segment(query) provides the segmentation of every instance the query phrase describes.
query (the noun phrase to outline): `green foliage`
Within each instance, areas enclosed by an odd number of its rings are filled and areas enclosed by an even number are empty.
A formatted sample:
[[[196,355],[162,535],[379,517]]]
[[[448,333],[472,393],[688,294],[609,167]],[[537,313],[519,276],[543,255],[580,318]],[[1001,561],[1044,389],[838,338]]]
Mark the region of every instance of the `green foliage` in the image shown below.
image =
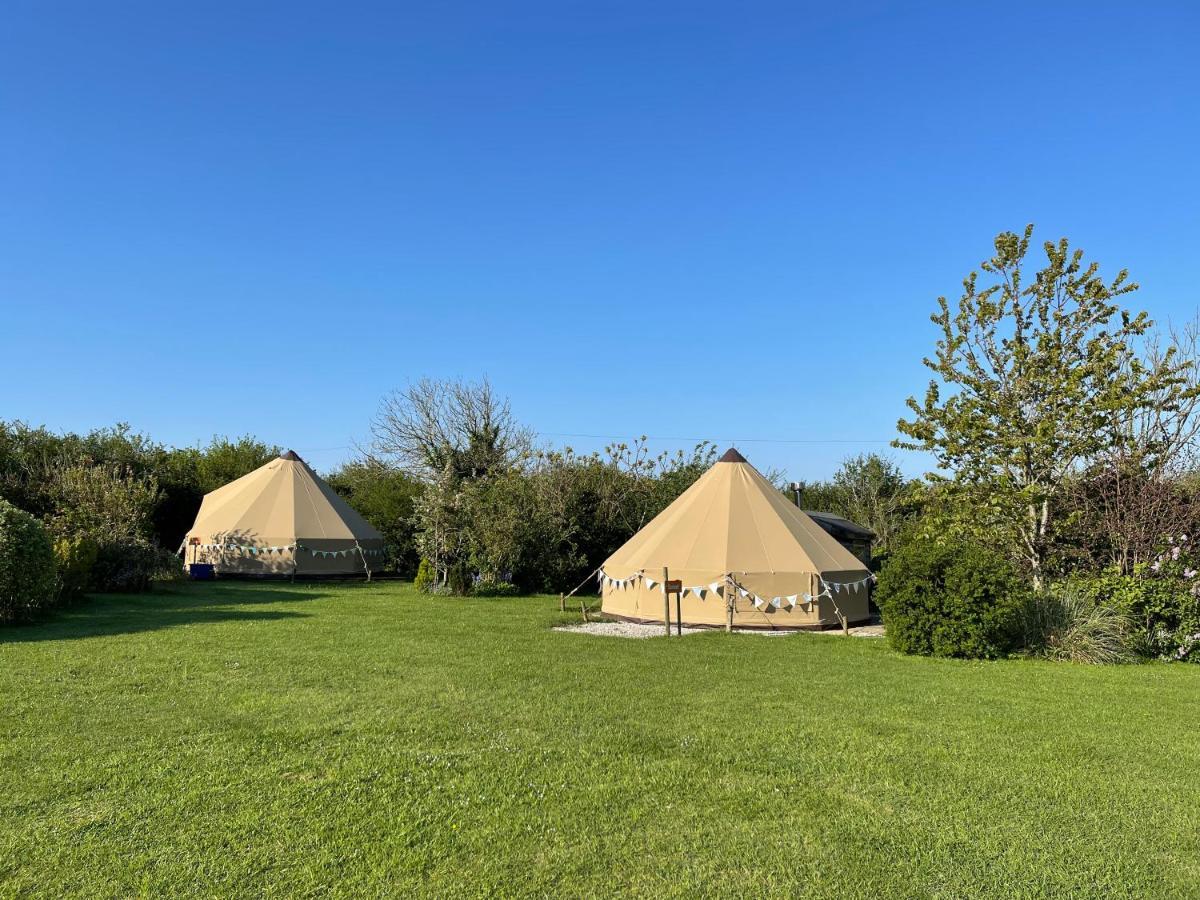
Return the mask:
[[[279,454],[279,450],[247,436],[238,439],[214,438],[206,448],[168,448],[122,425],[81,434],[54,434],[43,428],[32,428],[22,423],[0,421],[0,496],[47,522],[64,512],[55,484],[56,474],[65,467],[78,466],[116,470],[159,487],[149,518],[149,539],[159,546],[174,550],[194,520],[204,494],[255,469]]]
[[[94,590],[110,592],[139,592],[148,590],[154,581],[182,578],[182,563],[176,555],[144,540],[133,538],[116,538],[101,543],[92,576],[92,586]]]
[[[425,593],[431,592],[433,588],[437,583],[437,573],[429,559],[421,558],[414,581],[414,585],[418,591]]]
[[[376,461],[368,460],[346,464],[326,478],[327,483],[370,523],[383,534],[388,551],[388,565],[402,576],[411,577],[416,572],[419,560],[416,548],[414,515],[417,498],[421,495],[422,485],[417,479],[400,469]]]
[[[1169,538],[1163,549],[1150,564],[1139,564],[1132,575],[1123,575],[1113,568],[1095,576],[1073,575],[1064,585],[1093,603],[1111,606],[1130,618],[1137,629],[1137,644],[1144,655],[1170,660],[1200,662],[1200,552],[1187,534]]]
[[[472,596],[485,597],[513,597],[521,595],[521,590],[517,585],[504,581],[499,581],[488,578],[480,578],[473,583],[470,592]]]
[[[919,512],[921,489],[904,478],[895,460],[873,453],[845,458],[831,481],[801,483],[799,503],[802,509],[834,513],[872,530],[876,536],[872,546],[873,554],[882,556],[894,549],[903,526]]]
[[[918,538],[906,542],[894,552],[880,575],[875,598],[881,609],[889,642],[895,649],[912,654],[968,658],[996,658],[1009,654],[1020,647],[1024,614],[1029,592],[1006,557],[992,549],[962,540],[937,541]]]
[[[0,499],[0,624],[27,621],[54,603],[56,595],[56,574],[53,548],[45,530],[35,517]]]
[[[1152,325],[1145,312],[1131,313],[1118,306],[1119,298],[1137,289],[1123,269],[1110,283],[1100,278],[1097,263],[1084,266],[1082,250],[1070,250],[1066,239],[1044,245],[1046,266],[1027,278],[1024,265],[1033,230],[1030,225],[1021,236],[1007,231],[995,239],[995,255],[980,266],[993,282],[980,290],[976,272],[968,276],[955,309],[941,296],[932,319],[941,332],[933,359],[924,360],[934,374],[923,401],[907,400],[913,417],[897,424],[905,438],[896,445],[930,452],[972,504],[1000,506],[1020,537],[1011,549],[1024,559],[1037,585],[1041,583],[1053,539],[1053,523],[1071,474],[1130,439],[1130,421],[1159,405],[1176,403],[1194,393],[1172,351],[1151,359],[1140,358],[1134,344]]]
[[[1033,595],[1027,610],[1025,639],[1027,648],[1033,653],[1051,659],[1090,664],[1111,664],[1129,662],[1136,658],[1132,623],[1127,615],[1110,606],[1101,605],[1078,589],[1067,586]]]
[[[149,541],[151,536],[151,516],[160,496],[157,480],[152,476],[140,477],[131,470],[118,465],[106,466],[76,462],[57,466],[49,472],[48,489],[54,500],[54,511],[49,518],[53,530],[60,535],[84,535],[96,539],[98,543],[135,538]]]
[[[144,591],[166,566],[164,552],[153,544],[151,516],[160,496],[156,477],[136,475],[132,470],[118,465],[107,466],[69,463],[51,468],[48,490],[55,501],[55,511],[50,519],[50,527],[56,536],[69,540],[94,542],[97,549],[91,576],[91,587],[97,590],[120,591]]]
[[[53,547],[58,577],[58,597],[60,602],[69,602],[77,599],[90,587],[100,548],[96,540],[88,535],[78,534],[69,536],[61,536],[55,539]]]

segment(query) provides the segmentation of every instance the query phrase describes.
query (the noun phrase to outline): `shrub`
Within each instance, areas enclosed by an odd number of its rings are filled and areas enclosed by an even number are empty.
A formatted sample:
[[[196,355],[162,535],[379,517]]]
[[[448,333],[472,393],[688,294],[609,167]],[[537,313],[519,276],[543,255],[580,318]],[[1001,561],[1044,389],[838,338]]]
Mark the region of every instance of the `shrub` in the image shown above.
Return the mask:
[[[77,599],[91,586],[93,570],[98,557],[99,547],[95,540],[87,536],[59,537],[54,543],[53,547],[58,577],[58,601],[62,603]]]
[[[1019,649],[1029,591],[1008,560],[995,551],[964,540],[937,541],[914,536],[894,552],[880,576],[876,597],[882,613],[890,645],[904,653],[963,658],[997,658]]]
[[[474,596],[485,597],[508,597],[519,596],[521,592],[518,586],[506,581],[482,578],[474,583],[471,592]]]
[[[93,572],[92,587],[99,591],[122,592],[138,592],[148,590],[152,581],[182,577],[182,563],[175,555],[142,540],[126,539],[101,543]]]
[[[1031,651],[1046,658],[1092,664],[1112,664],[1132,661],[1135,656],[1132,643],[1132,624],[1128,616],[1112,607],[1099,604],[1076,588],[1068,585],[1036,596],[1028,607],[1026,642]]]
[[[56,579],[54,552],[45,529],[37,518],[0,499],[0,624],[27,620],[54,603]]]
[[[437,581],[436,573],[432,564],[428,559],[422,558],[419,564],[416,576],[414,581],[414,585],[419,591],[426,592],[432,592],[433,587]]]

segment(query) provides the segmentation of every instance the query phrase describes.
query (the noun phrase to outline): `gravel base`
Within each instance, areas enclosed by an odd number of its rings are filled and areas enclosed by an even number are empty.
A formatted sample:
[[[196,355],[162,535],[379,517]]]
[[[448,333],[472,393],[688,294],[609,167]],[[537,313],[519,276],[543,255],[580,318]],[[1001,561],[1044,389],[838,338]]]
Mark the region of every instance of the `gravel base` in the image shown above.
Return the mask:
[[[658,624],[618,622],[599,622],[575,625],[556,626],[553,630],[603,636],[641,639],[665,636],[663,626]],[[873,638],[883,637],[883,625],[867,625],[850,628],[850,636]],[[799,633],[795,630],[775,631],[756,629],[736,629],[734,633],[770,637],[784,637]],[[708,629],[683,627],[683,635],[695,634],[718,629]],[[841,636],[843,632],[839,629],[807,633]],[[672,635],[676,632],[673,626]]]
[[[630,622],[598,622],[584,624],[564,626],[556,626],[554,630],[559,631],[580,633],[604,636],[628,638],[651,638],[664,636],[664,629],[662,625],[634,623]],[[684,635],[700,633],[706,629],[686,628],[682,629]],[[672,635],[676,632],[673,626]]]
[[[884,626],[881,624],[871,624],[869,625],[850,627],[849,634],[854,637],[867,638],[879,638],[884,636]],[[843,633],[840,627],[813,633],[825,635],[836,635],[841,636]]]

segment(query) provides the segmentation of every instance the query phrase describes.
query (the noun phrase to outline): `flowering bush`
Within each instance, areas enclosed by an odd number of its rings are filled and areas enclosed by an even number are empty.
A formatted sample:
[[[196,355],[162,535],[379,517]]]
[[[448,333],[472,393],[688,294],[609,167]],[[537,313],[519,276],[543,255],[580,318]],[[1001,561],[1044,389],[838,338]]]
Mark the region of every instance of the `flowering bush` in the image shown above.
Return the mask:
[[[1146,569],[1146,578],[1164,588],[1158,592],[1158,602],[1142,610],[1150,650],[1160,658],[1184,661],[1200,662],[1200,550],[1186,533],[1177,537],[1169,536],[1162,550]]]
[[[1095,603],[1114,607],[1127,614],[1140,629],[1140,651],[1143,655],[1165,659],[1200,663],[1200,548],[1189,534],[1167,537],[1158,555],[1150,563],[1138,565],[1130,577],[1109,571],[1095,578],[1072,579],[1070,584]]]

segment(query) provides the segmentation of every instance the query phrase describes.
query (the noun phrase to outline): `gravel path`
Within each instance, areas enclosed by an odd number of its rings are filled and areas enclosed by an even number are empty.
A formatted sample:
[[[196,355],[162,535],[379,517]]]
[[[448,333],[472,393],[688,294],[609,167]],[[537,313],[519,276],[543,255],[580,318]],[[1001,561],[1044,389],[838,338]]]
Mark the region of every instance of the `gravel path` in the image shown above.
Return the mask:
[[[660,624],[646,624],[627,622],[598,622],[584,624],[554,627],[556,631],[572,632],[604,636],[630,638],[648,638],[664,636],[664,627]],[[684,635],[699,633],[706,629],[699,629],[686,627],[682,630]],[[672,632],[673,636],[675,632],[674,626]]]
[[[614,622],[599,622],[575,625],[556,626],[553,630],[603,636],[642,639],[665,636],[662,624],[646,624],[616,621]],[[867,625],[850,628],[851,636],[872,638],[883,637],[883,625]],[[782,637],[798,633],[797,631],[772,631],[756,629],[739,629],[734,633],[771,637]],[[683,627],[683,635],[696,634],[713,629]],[[813,634],[834,635],[842,636],[840,628],[817,632],[808,632]],[[673,626],[672,635],[676,632]]]

